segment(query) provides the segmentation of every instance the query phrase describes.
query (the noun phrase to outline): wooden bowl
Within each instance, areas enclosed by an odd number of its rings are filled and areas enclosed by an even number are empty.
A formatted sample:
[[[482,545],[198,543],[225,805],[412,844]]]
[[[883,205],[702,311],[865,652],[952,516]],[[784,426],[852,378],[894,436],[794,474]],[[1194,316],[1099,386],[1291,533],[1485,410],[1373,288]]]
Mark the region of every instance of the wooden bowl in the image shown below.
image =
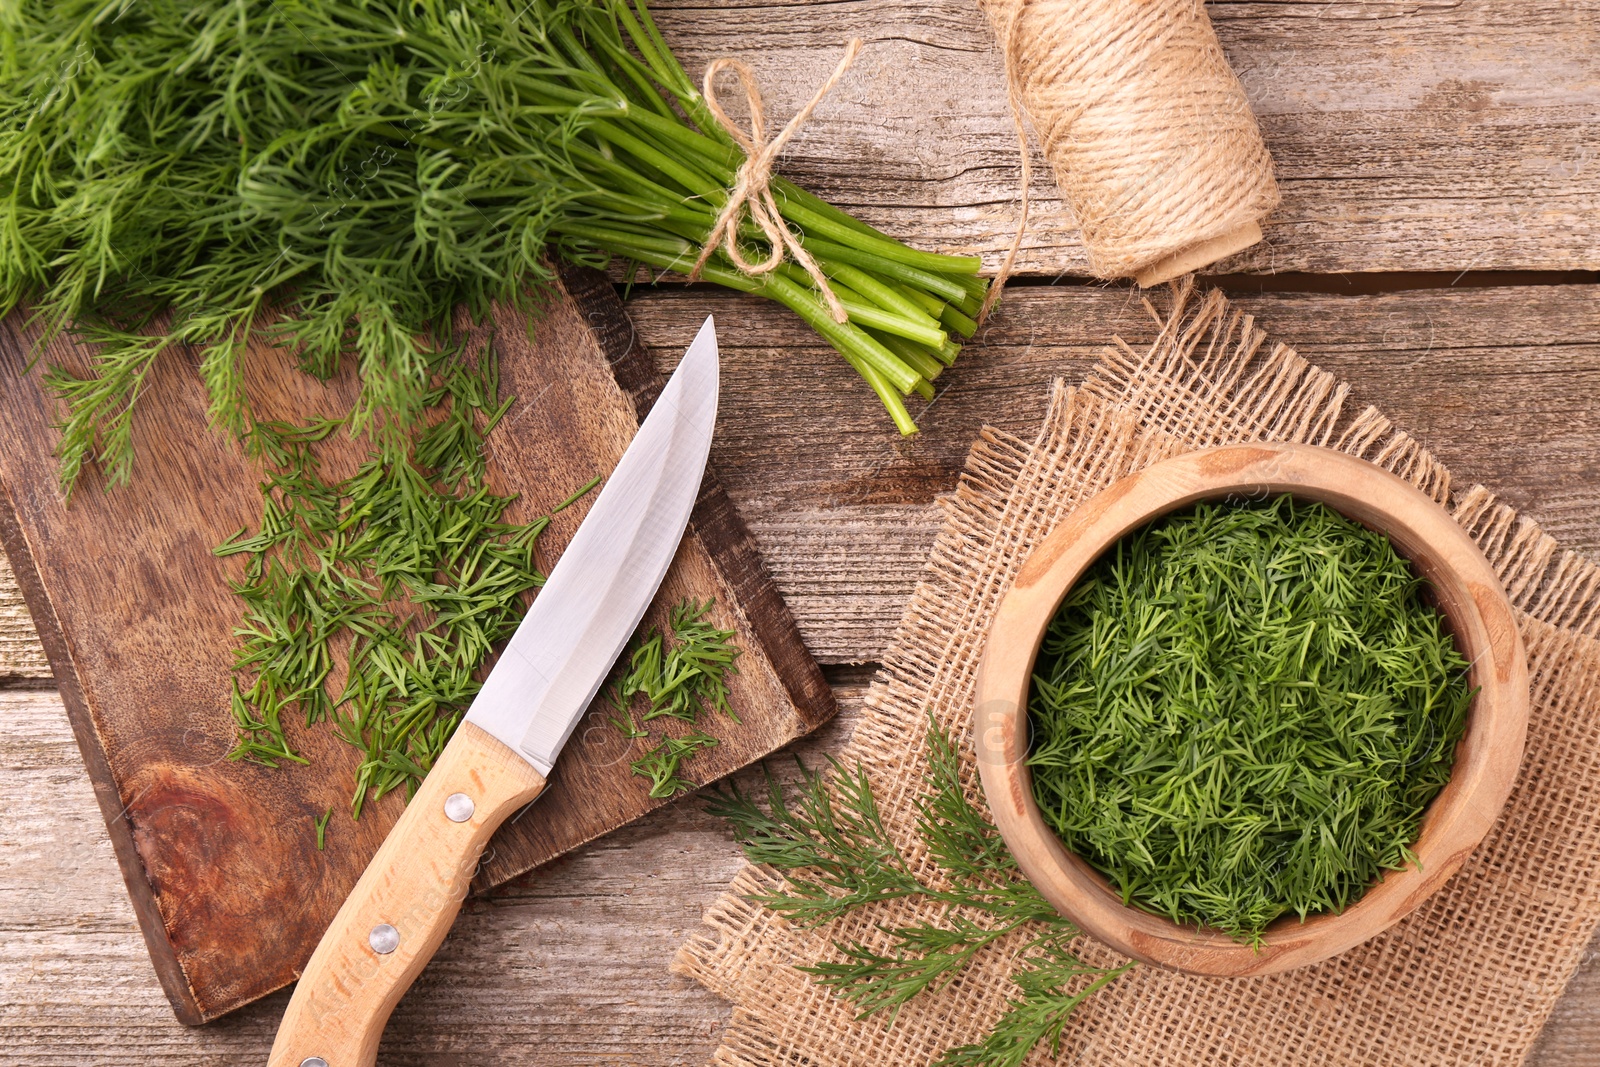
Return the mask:
[[[1031,554],[996,611],[976,679],[974,737],[983,789],[998,827],[1023,873],[1057,909],[1099,940],[1136,959],[1192,973],[1226,977],[1268,974],[1321,961],[1378,934],[1412,911],[1455,872],[1488,831],[1507,799],[1523,754],[1530,693],[1524,647],[1509,602],[1482,551],[1439,505],[1405,482],[1377,466],[1335,451],[1304,445],[1262,443],[1215,448],[1168,459],[1111,485],[1081,506]],[[1386,536],[1429,582],[1477,687],[1449,782],[1427,808],[1413,850],[1420,864],[1389,873],[1341,913],[1282,918],[1267,927],[1259,950],[1214,929],[1186,926],[1124,904],[1104,877],[1068,850],[1037,809],[1027,759],[1030,731],[1027,707],[1033,664],[1047,626],[1078,577],[1121,536],[1196,501],[1234,497],[1261,498],[1285,493],[1320,502]]]

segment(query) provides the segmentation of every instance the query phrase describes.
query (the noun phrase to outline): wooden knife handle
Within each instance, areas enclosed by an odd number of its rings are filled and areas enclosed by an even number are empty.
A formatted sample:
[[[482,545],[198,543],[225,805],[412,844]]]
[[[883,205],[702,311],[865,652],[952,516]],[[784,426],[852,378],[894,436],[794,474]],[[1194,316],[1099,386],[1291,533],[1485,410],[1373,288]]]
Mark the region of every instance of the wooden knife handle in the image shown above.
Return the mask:
[[[507,817],[539,794],[546,782],[539,772],[505,745],[471,723],[462,723],[328,928],[298,982],[269,1056],[272,1067],[349,1067],[373,1067],[380,1038],[391,1011],[441,943],[461,906],[480,856],[492,833]]]

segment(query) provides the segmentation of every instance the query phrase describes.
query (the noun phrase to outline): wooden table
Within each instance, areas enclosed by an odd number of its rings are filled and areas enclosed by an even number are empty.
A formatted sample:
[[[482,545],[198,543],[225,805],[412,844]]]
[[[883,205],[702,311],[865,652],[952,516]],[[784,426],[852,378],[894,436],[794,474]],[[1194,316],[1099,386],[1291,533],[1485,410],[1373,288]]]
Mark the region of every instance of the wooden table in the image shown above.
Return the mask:
[[[1367,2],[1213,0],[1211,14],[1257,110],[1278,164],[1286,200],[1263,245],[1221,266],[1220,283],[1268,327],[1425,441],[1462,481],[1481,481],[1543,523],[1567,548],[1600,551],[1600,0],[1402,0]],[[947,489],[981,423],[1026,432],[1039,420],[1049,379],[1080,377],[1113,333],[1137,345],[1151,331],[1131,289],[1086,284],[1075,235],[1043,178],[1023,279],[987,337],[946,377],[916,439],[899,440],[864,389],[787,312],[703,288],[635,293],[629,306],[647,343],[672,358],[708,310],[716,311],[725,349],[724,399],[714,459],[842,702],[840,719],[804,747],[816,753],[841,742],[933,538],[935,495]],[[728,1015],[725,1003],[666,971],[667,960],[741,862],[726,832],[689,799],[469,905],[441,953],[395,1014],[383,1050],[384,1064],[694,1064],[704,1061]],[[787,156],[785,170],[829,199],[927,247],[994,255],[1010,222],[1017,167],[995,52],[970,0],[848,0],[819,9],[775,0],[661,3],[660,21],[692,70],[719,53],[753,60],[777,115],[787,115],[832,66],[846,37],[865,36],[869,49]],[[0,784],[8,817],[0,825],[0,1045],[2,1061],[42,1065],[261,1062],[286,999],[282,993],[198,1031],[179,1027],[160,993],[66,720],[9,571],[0,568]],[[1600,1064],[1600,942],[1595,943],[1531,1061],[1543,1067]]]

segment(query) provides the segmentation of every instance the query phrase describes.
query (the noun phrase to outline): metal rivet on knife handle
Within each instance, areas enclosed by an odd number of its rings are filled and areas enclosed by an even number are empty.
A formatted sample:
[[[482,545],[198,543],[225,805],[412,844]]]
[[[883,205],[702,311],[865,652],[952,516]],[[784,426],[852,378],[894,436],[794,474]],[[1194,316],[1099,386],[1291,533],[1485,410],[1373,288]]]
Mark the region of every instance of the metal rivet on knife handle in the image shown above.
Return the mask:
[[[329,1067],[327,1061],[323,1058],[319,1056],[310,1056],[302,1060],[298,1067]]]
[[[459,823],[469,820],[475,812],[475,804],[471,797],[464,793],[457,792],[448,796],[444,803],[444,812],[451,821]]]
[[[374,926],[369,934],[369,945],[378,954],[390,954],[398,947],[400,939],[399,932],[394,926],[385,923]]]

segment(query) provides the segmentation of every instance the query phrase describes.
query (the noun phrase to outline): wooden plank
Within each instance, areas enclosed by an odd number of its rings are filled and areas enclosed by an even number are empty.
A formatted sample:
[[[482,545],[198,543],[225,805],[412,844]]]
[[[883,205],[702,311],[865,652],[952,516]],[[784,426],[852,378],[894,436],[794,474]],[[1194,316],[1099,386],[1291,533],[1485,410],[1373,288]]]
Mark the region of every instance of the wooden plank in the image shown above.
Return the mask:
[[[1579,971],[1574,975],[1527,1061],[1527,1067],[1596,1067],[1600,1062],[1600,986],[1600,936],[1586,950]]]
[[[404,804],[398,793],[373,806],[358,824],[342,816],[330,826],[328,851],[317,852],[310,827],[326,809],[346,810],[358,754],[326,728],[289,727],[291,743],[313,767],[270,769],[226,760],[234,731],[227,709],[233,628],[241,610],[227,583],[240,577],[243,560],[215,561],[210,546],[259,519],[258,475],[235,447],[207,430],[204,393],[187,362],[158,361],[146,384],[134,437],[141,453],[132,485],[102,494],[91,477],[68,509],[56,489],[49,408],[35,383],[24,383],[0,400],[0,476],[10,504],[0,516],[0,530],[61,688],[156,968],[181,1019],[202,1022],[291,982]],[[493,325],[505,392],[519,397],[488,444],[491,480],[520,494],[507,520],[529,522],[618,460],[661,384],[610,286],[591,272],[576,272],[530,334],[523,316],[498,311]],[[706,481],[681,549],[647,622],[660,626],[671,603],[716,598],[715,621],[736,630],[744,654],[730,688],[743,722],[717,724],[720,745],[698,757],[690,773],[718,778],[808,731],[832,714],[833,699],[714,475]],[[532,817],[516,817],[497,836],[475,882],[481,890],[660,806],[627,765],[644,747],[621,737],[600,712],[577,731]],[[296,420],[351,400],[352,377],[325,392],[274,354],[258,353],[248,373],[257,410]],[[554,561],[592,502],[593,496],[556,518],[542,546]],[[28,349],[14,318],[0,328],[0,365],[19,375]],[[368,445],[330,442],[324,461],[329,470],[353,469]],[[51,345],[50,360],[80,360],[64,341]]]
[[[667,962],[741,862],[725,829],[686,799],[470,903],[440,953],[396,1011],[379,1057],[385,1067],[464,1065],[479,1067],[565,1067],[575,1062],[672,1067],[704,1063],[728,1017],[728,1005],[696,984],[667,974]],[[0,843],[0,1041],[9,1061],[44,1067],[142,1067],[153,1062],[217,1065],[264,1061],[287,996],[277,993],[204,1028],[176,1026],[151,970],[59,698],[54,693],[0,691],[0,790],[18,801]],[[1600,946],[1596,941],[1527,1067],[1596,1067],[1600,1021]],[[839,745],[852,727],[867,678],[854,672],[839,680],[840,717],[802,745],[810,751]]]
[[[975,345],[937,382],[938,400],[916,416],[924,433],[902,440],[874,408],[873,398],[803,326],[779,309],[706,291],[656,291],[634,297],[630,313],[658,354],[680,347],[705,309],[716,311],[726,353],[723,414],[713,455],[734,500],[748,521],[812,651],[824,662],[872,662],[886,646],[940,521],[931,499],[952,485],[968,446],[985,421],[1022,435],[1033,432],[1043,414],[1046,384],[1053,376],[1080,379],[1113,333],[1138,346],[1153,338],[1152,320],[1127,290],[1086,287],[1021,287],[1012,292],[981,347]],[[1265,294],[1238,297],[1270,334],[1353,384],[1352,404],[1375,404],[1431,448],[1463,485],[1481,481],[1540,522],[1567,548],[1600,554],[1600,360],[1600,286],[1553,286],[1492,289],[1437,289],[1358,297],[1317,294]]]
[[[737,870],[737,854],[729,841],[689,804],[676,806],[640,835],[630,832],[544,869],[537,878],[503,887],[491,900],[469,902],[455,929],[388,1027],[382,1063],[457,1063],[688,1062],[703,1059],[727,1011],[718,998],[666,973],[666,960],[698,921],[699,907]],[[0,783],[17,807],[0,842],[0,1045],[6,1062],[51,1067],[149,1063],[162,1056],[183,1064],[264,1063],[287,998],[281,992],[204,1028],[177,1025],[150,965],[61,702],[55,693],[0,691]]]
[[[1151,338],[1150,318],[1126,289],[1026,286],[1015,289],[984,338],[939,380],[937,402],[916,414],[925,432],[907,440],[894,433],[870,394],[810,332],[783,309],[708,289],[639,292],[629,303],[630,316],[664,368],[670,368],[708,311],[716,312],[724,352],[722,408],[712,458],[813,653],[824,663],[872,662],[885,647],[938,525],[933,498],[950,487],[973,437],[985,421],[1017,433],[1029,433],[1043,414],[1045,387],[1052,377],[1081,378],[1113,333],[1136,345]],[[1591,399],[1600,393],[1600,286],[1411,290],[1379,296],[1273,293],[1237,297],[1272,335],[1354,384],[1353,403],[1374,403],[1431,447],[1463,483],[1482,482],[1545,525],[1568,548],[1600,555],[1600,415]]]
[[[1600,0],[1334,0],[1212,0],[1207,9],[1262,124],[1285,197],[1263,243],[1217,268],[1236,271],[1330,271],[1600,268],[1600,52]],[[1018,166],[997,48],[973,0],[663,0],[655,6],[664,33],[697,79],[710,57],[731,54],[754,64],[775,118],[791,116],[831,71],[850,36],[868,42],[860,58],[785,154],[782,170],[802,184],[897,236],[932,250],[985,254],[992,266],[1011,238]],[[1031,230],[1020,261],[1024,271],[1049,276],[1086,270],[1074,224],[1041,166]]]
[[[0,551],[0,681],[42,681],[50,678],[49,666],[8,559]]]

